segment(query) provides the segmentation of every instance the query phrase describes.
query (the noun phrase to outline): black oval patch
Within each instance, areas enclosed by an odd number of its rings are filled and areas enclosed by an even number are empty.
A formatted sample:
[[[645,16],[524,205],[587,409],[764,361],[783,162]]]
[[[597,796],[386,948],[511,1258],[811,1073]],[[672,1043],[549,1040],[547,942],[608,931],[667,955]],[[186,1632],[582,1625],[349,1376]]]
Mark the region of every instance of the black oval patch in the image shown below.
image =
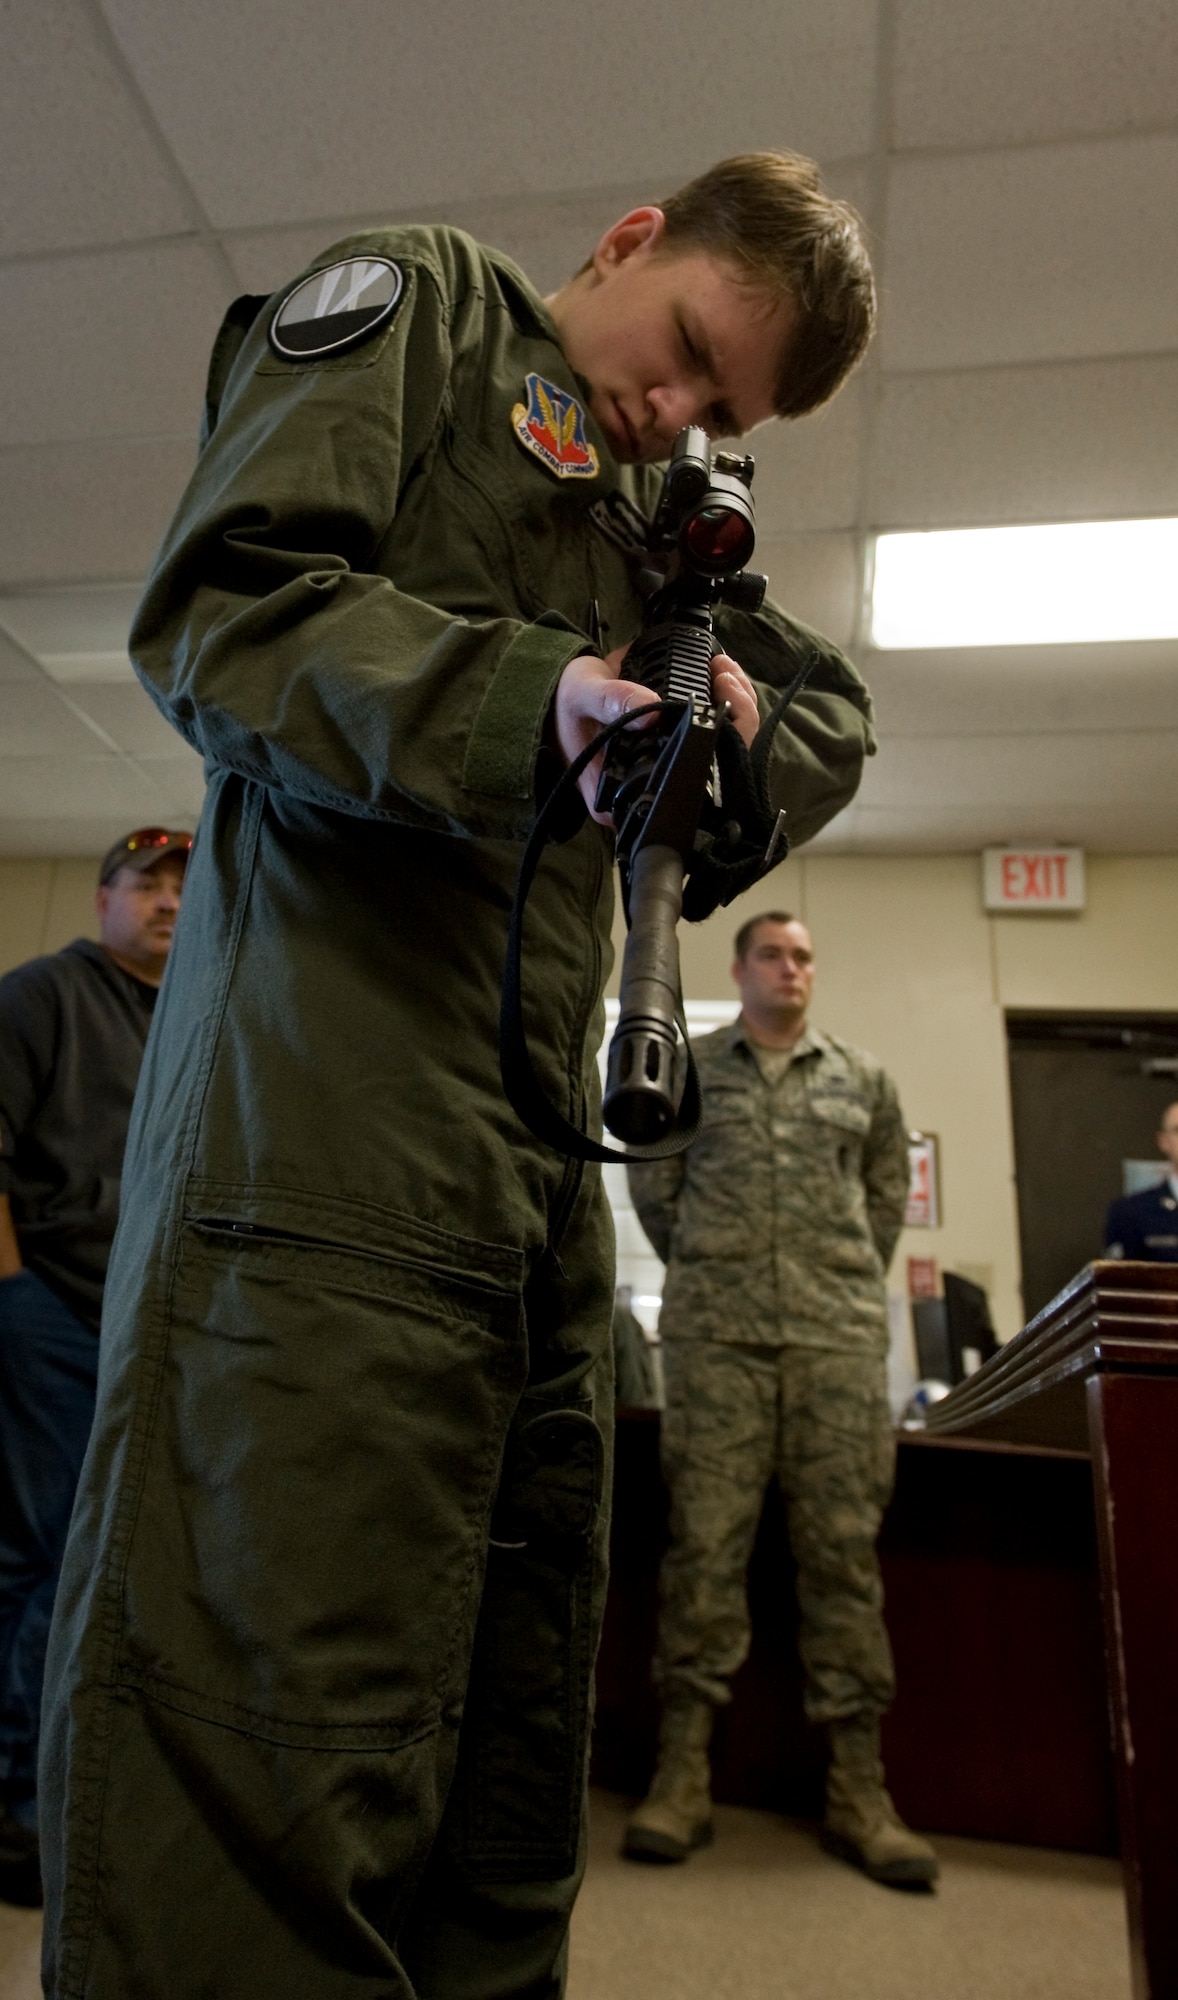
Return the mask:
[[[400,267],[389,259],[375,258],[351,258],[311,274],[290,292],[275,313],[269,329],[270,345],[284,359],[299,361],[326,356],[354,346],[390,320],[402,296],[405,282]]]

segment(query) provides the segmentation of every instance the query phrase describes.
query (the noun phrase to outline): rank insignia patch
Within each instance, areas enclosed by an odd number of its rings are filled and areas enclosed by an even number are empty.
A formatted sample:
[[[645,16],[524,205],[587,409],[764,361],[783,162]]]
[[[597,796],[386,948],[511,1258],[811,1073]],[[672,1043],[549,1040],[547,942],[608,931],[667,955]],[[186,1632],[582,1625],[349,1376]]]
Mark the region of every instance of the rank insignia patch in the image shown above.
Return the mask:
[[[315,272],[289,293],[274,315],[269,332],[270,346],[284,359],[302,361],[333,355],[356,345],[390,320],[405,289],[401,267],[384,258],[353,258]]]
[[[526,376],[527,404],[517,403],[511,413],[512,428],[521,445],[538,459],[558,478],[593,478],[599,471],[599,455],[586,438],[584,411],[575,398],[533,372]]]

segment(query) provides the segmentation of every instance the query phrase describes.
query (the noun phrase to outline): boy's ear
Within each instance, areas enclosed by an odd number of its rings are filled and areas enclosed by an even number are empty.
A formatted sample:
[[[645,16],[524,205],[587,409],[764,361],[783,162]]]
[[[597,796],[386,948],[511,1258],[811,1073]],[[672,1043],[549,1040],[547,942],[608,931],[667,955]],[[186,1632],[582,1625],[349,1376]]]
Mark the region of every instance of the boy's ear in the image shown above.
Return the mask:
[[[620,265],[637,252],[651,252],[657,248],[663,237],[666,225],[663,210],[649,206],[633,210],[613,224],[603,235],[593,253],[592,263],[599,276]]]

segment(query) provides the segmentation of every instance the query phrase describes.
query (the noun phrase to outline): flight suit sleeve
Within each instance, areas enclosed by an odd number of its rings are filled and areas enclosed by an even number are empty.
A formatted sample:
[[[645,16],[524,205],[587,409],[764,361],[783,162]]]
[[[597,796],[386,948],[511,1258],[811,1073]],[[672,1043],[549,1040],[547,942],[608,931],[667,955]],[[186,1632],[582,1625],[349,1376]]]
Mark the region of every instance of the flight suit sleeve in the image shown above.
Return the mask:
[[[721,607],[714,618],[717,637],[753,680],[763,720],[803,664],[811,665],[807,681],[777,728],[768,771],[770,795],[775,808],[786,810],[788,835],[792,847],[810,839],[856,795],[866,757],[875,753],[871,700],[860,674],[840,650],[821,635],[767,603],[756,615]]]
[[[138,671],[166,716],[207,761],[317,806],[456,833],[517,839],[528,832],[535,814],[535,768],[545,716],[564,665],[591,647],[564,619],[464,618],[401,591],[396,582],[396,518],[409,481],[427,477],[445,427],[454,368],[480,366],[476,302],[465,293],[462,348],[454,336],[455,308],[428,262],[405,263],[405,291],[390,325],[341,356],[296,365],[271,353],[267,338],[272,304],[255,319],[228,374],[216,422],[166,539],[131,633],[131,651]]]
[[[627,1179],[632,1202],[642,1227],[657,1255],[665,1263],[669,1260],[672,1234],[677,1204],[685,1177],[685,1160],[682,1154],[664,1160],[633,1163],[627,1166]]]
[[[890,1264],[903,1223],[909,1185],[909,1163],[907,1131],[894,1083],[880,1071],[876,1100],[863,1154],[863,1171],[869,1227],[885,1272]]]

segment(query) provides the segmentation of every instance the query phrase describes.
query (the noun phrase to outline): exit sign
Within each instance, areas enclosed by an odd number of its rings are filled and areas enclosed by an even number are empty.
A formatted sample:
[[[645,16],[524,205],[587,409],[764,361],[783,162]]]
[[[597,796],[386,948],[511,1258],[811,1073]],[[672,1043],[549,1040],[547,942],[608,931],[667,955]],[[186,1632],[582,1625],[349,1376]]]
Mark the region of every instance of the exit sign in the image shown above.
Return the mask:
[[[983,851],[983,877],[984,907],[988,910],[1036,914],[1060,911],[1081,911],[1085,906],[1084,850],[1077,847],[1027,848],[990,848]]]

